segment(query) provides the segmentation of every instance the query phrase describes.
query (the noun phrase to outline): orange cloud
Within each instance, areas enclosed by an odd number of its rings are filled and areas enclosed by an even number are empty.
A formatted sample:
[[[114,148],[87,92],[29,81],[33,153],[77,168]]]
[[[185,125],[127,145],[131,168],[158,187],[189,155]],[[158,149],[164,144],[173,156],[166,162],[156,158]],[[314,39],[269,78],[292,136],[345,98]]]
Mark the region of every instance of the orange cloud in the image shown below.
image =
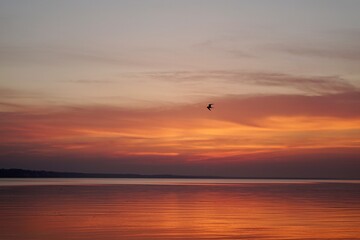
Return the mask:
[[[7,161],[7,157],[21,154],[49,158],[60,156],[65,154],[67,158],[90,158],[96,156],[100,158],[128,162],[139,161],[144,164],[151,159],[154,163],[177,164],[188,164],[196,162],[211,162],[226,163],[230,158],[232,162],[256,161],[281,157],[310,154],[316,158],[326,155],[329,148],[346,156],[347,152],[358,152],[360,144],[360,113],[358,108],[360,101],[360,94],[356,92],[318,96],[282,95],[273,96],[227,97],[216,99],[214,112],[209,112],[202,103],[163,109],[128,109],[112,107],[76,107],[7,112],[0,113],[1,149],[1,161]]]

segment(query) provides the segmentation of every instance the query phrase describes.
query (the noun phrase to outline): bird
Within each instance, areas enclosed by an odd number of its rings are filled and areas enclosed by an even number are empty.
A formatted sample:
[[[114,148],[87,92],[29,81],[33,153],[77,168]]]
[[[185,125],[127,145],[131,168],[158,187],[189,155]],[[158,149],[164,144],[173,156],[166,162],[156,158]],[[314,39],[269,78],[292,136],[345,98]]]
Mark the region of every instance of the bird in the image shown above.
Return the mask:
[[[212,103],[208,105],[207,108],[210,112],[213,107],[212,106],[213,104]]]

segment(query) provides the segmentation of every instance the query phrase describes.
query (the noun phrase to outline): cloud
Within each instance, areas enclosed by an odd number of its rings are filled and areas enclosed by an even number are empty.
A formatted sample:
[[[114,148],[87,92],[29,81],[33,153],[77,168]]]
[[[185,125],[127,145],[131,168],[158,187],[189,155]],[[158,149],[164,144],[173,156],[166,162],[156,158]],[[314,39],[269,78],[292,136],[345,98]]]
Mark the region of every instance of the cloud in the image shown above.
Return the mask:
[[[17,111],[21,109],[25,110],[30,108],[28,106],[45,99],[46,95],[42,93],[34,91],[23,90],[4,87],[0,87],[0,111]]]
[[[35,98],[39,97],[39,95],[33,92],[29,91],[21,90],[10,88],[0,87],[0,99],[17,98]]]
[[[335,92],[346,92],[353,91],[357,88],[355,86],[349,83],[340,77],[336,76],[296,76],[287,74],[277,73],[254,73],[247,76],[254,82],[252,83],[265,86],[286,86],[291,87],[302,90],[306,92],[322,93]]]
[[[353,91],[357,89],[354,85],[348,82],[344,79],[338,76],[314,76],[294,75],[282,73],[260,72],[224,71],[212,71],[192,72],[186,71],[164,72],[155,72],[143,73],[145,76],[160,80],[181,83],[199,83],[203,84],[204,81],[210,82],[211,81],[215,81],[232,84],[241,84],[256,85],[270,87],[284,87],[296,89],[306,92],[319,94],[320,93],[325,93],[346,92]]]
[[[116,83],[116,81],[108,80],[100,80],[84,79],[80,79],[79,80],[75,80],[63,81],[60,82],[64,82],[69,83],[84,84],[107,84]]]
[[[286,46],[278,48],[278,50],[291,54],[305,56],[315,57],[328,58],[332,59],[333,58],[338,58],[348,60],[360,61],[360,53],[359,49],[342,49],[344,50],[338,49],[323,49],[319,48],[299,47],[295,47]]]
[[[0,102],[1,107],[2,106],[9,107],[17,108],[21,108],[24,106],[20,104],[7,103],[5,102]]]
[[[291,118],[314,118],[317,122],[320,118],[325,119],[351,120],[360,118],[360,111],[358,107],[360,103],[360,92],[346,92],[348,93],[331,94],[316,96],[294,95],[246,96],[234,96],[220,97],[214,100],[215,111],[210,115],[205,107],[208,102],[143,109],[130,109],[111,106],[92,106],[33,108],[16,112],[4,112],[0,114],[0,122],[3,128],[10,125],[14,128],[22,126],[35,135],[50,133],[50,129],[56,133],[69,134],[75,134],[98,137],[138,137],[142,139],[152,139],[175,136],[180,132],[186,132],[187,128],[211,128],[219,121],[227,127],[236,124],[262,127],[266,128],[269,119],[278,117]],[[40,131],[31,131],[35,125]]]
[[[240,123],[245,120],[246,121],[255,122],[267,117],[274,116],[304,116],[315,117],[313,116],[324,117],[351,118],[356,118],[360,116],[360,111],[357,107],[360,103],[360,92],[347,92],[345,93],[331,94],[316,96],[294,95],[279,95],[267,96],[245,97],[231,97],[220,99],[216,103],[222,113],[222,117]]]
[[[23,103],[26,102],[26,105],[33,103],[40,100],[44,99],[45,95],[41,93],[33,91],[22,90],[10,88],[2,87],[0,85],[0,111],[15,110],[19,110],[20,108],[25,109],[27,109],[26,108]]]
[[[99,127],[103,129],[125,128],[135,128],[144,125],[150,129],[159,127],[188,126],[199,124],[197,121],[201,121],[211,116],[213,120],[233,122],[240,124],[245,124],[247,123],[256,124],[271,117],[324,117],[343,119],[355,119],[360,117],[360,111],[358,107],[360,103],[360,92],[348,92],[342,93],[311,96],[303,95],[259,95],[251,96],[241,95],[239,96],[235,95],[225,96],[212,99],[215,104],[215,110],[210,116],[206,110],[207,101],[191,104],[175,105],[163,107],[140,109],[131,109],[122,107],[95,105],[94,106],[52,107],[37,108],[33,107],[27,110],[10,113],[5,112],[0,114],[0,122],[3,121],[26,124],[36,123],[43,126],[52,125],[60,127],[63,126],[82,127],[86,128]]]
[[[334,164],[340,168],[341,163],[335,163],[342,158],[353,159],[359,148],[360,98],[360,92],[346,92],[348,93],[329,94],[317,96],[295,95],[243,96],[226,96],[215,99],[215,111],[209,112],[205,107],[208,102],[144,109],[133,109],[99,105],[35,108],[25,108],[10,112],[0,112],[0,164],[9,166],[11,162],[25,164],[23,159],[29,159],[40,166],[56,166],[72,166],[82,167],[95,166],[107,166],[110,172],[115,165],[120,170],[129,170],[144,169],[138,171],[151,172],[184,173],[185,169],[200,173],[205,173],[204,167],[210,164],[213,173],[225,174],[228,168],[228,175],[235,174],[230,166],[235,165],[239,169],[248,167],[254,175],[264,165],[249,163],[255,161],[269,161],[266,166],[270,166],[272,161],[283,159],[286,164],[295,165],[287,162],[305,157],[314,161],[334,156]],[[319,171],[325,160],[323,161],[314,172]],[[267,177],[271,172],[262,173]],[[311,163],[303,161],[305,166]]]

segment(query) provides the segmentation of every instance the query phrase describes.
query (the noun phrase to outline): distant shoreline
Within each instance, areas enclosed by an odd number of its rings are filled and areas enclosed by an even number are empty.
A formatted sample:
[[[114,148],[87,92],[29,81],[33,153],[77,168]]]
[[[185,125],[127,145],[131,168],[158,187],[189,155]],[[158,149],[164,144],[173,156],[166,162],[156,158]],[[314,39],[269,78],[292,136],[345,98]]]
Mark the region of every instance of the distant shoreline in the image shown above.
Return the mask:
[[[183,175],[161,174],[148,175],[142,174],[125,174],[103,173],[89,173],[67,172],[61,172],[41,170],[29,170],[23,169],[11,168],[9,169],[0,169],[0,179],[3,178],[156,178],[179,179],[284,179],[313,180],[311,179],[318,180],[360,180],[360,178],[305,178],[283,177],[235,177],[213,176],[199,176]]]
[[[189,178],[208,178],[221,179],[227,177],[207,176],[185,176],[181,175],[161,174],[148,175],[140,174],[132,174],[124,173],[126,174],[103,173],[89,173],[67,172],[61,172],[41,170],[35,170],[17,169],[13,168],[11,169],[0,169],[0,178],[182,178],[180,179]]]

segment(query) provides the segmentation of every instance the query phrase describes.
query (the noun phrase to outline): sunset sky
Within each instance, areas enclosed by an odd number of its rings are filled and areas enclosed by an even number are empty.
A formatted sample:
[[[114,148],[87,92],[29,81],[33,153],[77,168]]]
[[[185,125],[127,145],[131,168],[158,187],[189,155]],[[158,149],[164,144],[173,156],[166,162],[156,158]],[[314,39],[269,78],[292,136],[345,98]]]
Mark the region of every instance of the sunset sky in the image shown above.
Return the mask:
[[[246,1],[214,0],[84,1],[39,1],[1,0],[0,5],[0,168],[17,168],[65,171],[155,174],[207,175],[243,177],[281,177],[360,178],[360,0],[301,0],[250,0]],[[214,103],[214,110],[210,112],[206,109],[207,103]]]

